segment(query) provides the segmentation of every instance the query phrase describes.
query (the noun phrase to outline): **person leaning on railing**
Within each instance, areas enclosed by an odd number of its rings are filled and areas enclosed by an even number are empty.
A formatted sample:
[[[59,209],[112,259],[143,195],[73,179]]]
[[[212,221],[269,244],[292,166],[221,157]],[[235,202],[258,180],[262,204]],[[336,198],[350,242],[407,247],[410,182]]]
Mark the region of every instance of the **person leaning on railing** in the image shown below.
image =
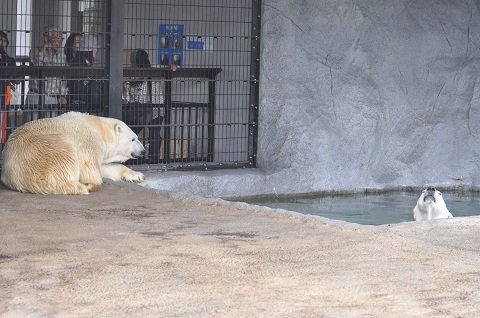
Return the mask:
[[[71,33],[68,37],[65,43],[64,50],[66,57],[66,62],[68,66],[72,67],[78,65],[78,58],[77,56],[81,38],[82,38],[82,33]],[[76,87],[78,80],[74,79],[67,79],[67,85],[69,94],[67,100],[68,100],[68,104],[73,105],[71,104],[77,103],[78,97],[72,95]]]
[[[160,106],[165,102],[162,91],[163,82],[159,79],[153,79],[142,75],[140,70],[138,77],[132,78],[124,82],[122,100],[126,103],[125,108],[125,119],[128,124],[133,125],[132,130],[140,135],[145,136],[141,131],[145,129],[145,125],[151,125],[148,129],[148,154],[150,162],[157,163],[160,152],[160,145],[162,142],[161,134],[164,108]],[[148,54],[144,49],[136,49],[130,54],[129,64],[134,68],[150,68],[151,65]]]
[[[138,103],[143,104],[147,103],[152,104],[163,104],[162,82],[159,80],[153,80],[149,78],[140,77],[124,82],[123,100],[132,103]],[[144,49],[135,49],[130,56],[130,63],[132,67],[143,68],[150,68],[151,65],[148,54]]]
[[[93,113],[100,111],[100,106],[102,105],[103,97],[103,89],[104,89],[102,80],[98,80],[93,78],[88,78],[86,79],[72,80],[70,84],[70,102],[75,110]],[[92,34],[84,34],[80,39],[78,47],[78,52],[76,52],[70,65],[76,67],[90,67],[94,65],[98,46],[98,44],[96,36]]]

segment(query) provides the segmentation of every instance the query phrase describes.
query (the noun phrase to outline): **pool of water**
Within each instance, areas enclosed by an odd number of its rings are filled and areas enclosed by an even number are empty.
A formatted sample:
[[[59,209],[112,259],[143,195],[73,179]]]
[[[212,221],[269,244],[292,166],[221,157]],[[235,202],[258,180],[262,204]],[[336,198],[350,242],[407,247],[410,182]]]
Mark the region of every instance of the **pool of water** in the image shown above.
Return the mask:
[[[367,225],[377,225],[398,223],[408,221],[414,221],[413,216],[413,210],[419,197],[420,193],[397,192],[390,192],[382,194],[362,194],[331,196],[295,198],[260,198],[256,199],[242,200],[249,203],[288,210],[310,215],[316,215],[349,222]],[[447,206],[453,216],[471,216],[480,214],[480,193],[456,194],[450,194],[443,192],[443,196]]]

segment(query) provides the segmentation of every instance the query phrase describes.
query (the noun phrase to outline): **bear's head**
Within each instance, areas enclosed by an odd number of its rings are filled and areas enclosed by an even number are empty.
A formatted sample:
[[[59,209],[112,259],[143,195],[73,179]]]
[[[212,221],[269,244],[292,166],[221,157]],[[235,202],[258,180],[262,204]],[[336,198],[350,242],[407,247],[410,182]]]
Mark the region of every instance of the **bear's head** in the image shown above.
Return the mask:
[[[134,159],[140,157],[144,154],[145,148],[139,140],[137,135],[123,122],[119,120],[116,120],[113,127],[114,131],[114,143],[115,144],[111,145],[107,160],[103,163],[124,162],[130,159]]]

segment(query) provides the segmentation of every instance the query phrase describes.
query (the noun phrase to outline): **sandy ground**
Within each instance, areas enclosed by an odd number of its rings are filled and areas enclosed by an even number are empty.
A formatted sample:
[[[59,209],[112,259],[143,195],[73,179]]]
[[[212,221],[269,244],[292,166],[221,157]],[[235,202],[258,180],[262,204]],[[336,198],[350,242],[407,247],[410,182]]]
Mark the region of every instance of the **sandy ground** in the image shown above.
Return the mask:
[[[193,198],[183,199],[130,185],[109,183],[100,192],[85,196],[46,196],[16,193],[0,188],[0,316],[6,317],[323,317],[478,317],[480,310],[480,218],[455,219],[428,223],[405,223],[393,226],[357,226],[237,203],[226,203],[221,200]]]

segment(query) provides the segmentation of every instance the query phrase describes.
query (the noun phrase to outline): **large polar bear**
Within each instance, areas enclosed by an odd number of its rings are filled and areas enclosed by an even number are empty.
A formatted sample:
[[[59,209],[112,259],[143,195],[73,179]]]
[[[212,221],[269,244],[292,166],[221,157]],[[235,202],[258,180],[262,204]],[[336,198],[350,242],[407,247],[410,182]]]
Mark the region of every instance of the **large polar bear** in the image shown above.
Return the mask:
[[[124,122],[116,119],[96,116],[75,112],[69,112],[54,118],[36,120],[25,124],[17,128],[8,139],[3,150],[3,161],[1,179],[6,186],[16,191],[46,194],[86,194],[100,189],[102,184],[102,177],[111,179],[115,181],[125,181],[140,182],[144,181],[144,175],[128,168],[120,163],[141,156],[144,152],[144,148],[137,136]]]
[[[417,201],[417,203],[413,210],[414,218],[417,221],[429,220],[438,219],[449,218],[453,218],[444,201],[442,195],[442,193],[430,185],[427,189],[423,190],[422,193]]]

